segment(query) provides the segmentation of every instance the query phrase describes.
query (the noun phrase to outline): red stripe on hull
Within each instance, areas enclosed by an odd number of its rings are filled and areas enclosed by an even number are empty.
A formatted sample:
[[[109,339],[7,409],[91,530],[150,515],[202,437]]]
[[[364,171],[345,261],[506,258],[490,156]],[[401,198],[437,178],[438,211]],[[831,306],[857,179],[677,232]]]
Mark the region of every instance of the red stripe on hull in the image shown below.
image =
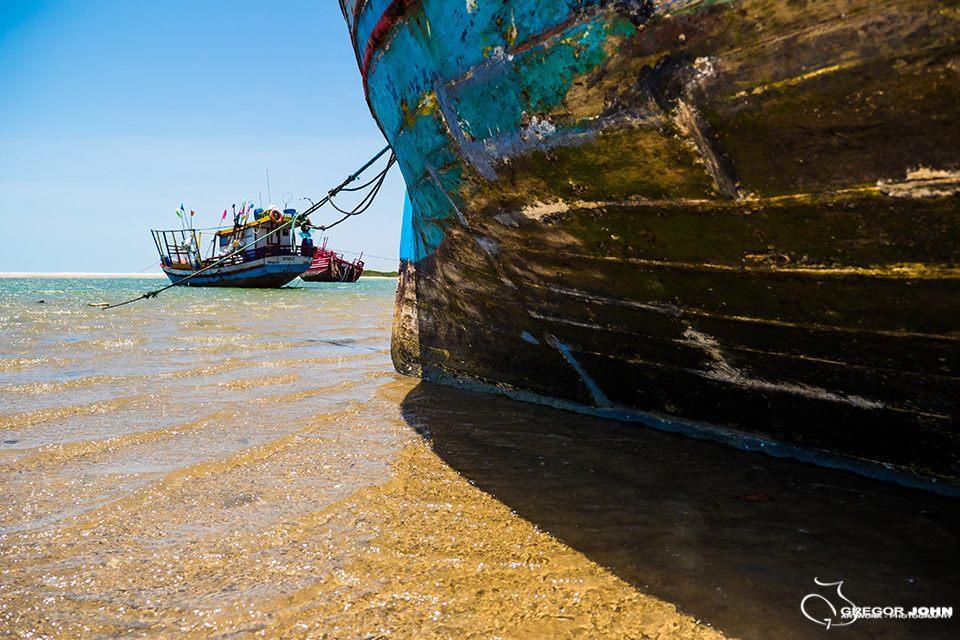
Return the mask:
[[[361,70],[365,95],[367,91],[367,76],[370,63],[375,52],[383,43],[393,28],[408,11],[420,1],[418,0],[393,0],[381,16],[374,28],[365,47]]]

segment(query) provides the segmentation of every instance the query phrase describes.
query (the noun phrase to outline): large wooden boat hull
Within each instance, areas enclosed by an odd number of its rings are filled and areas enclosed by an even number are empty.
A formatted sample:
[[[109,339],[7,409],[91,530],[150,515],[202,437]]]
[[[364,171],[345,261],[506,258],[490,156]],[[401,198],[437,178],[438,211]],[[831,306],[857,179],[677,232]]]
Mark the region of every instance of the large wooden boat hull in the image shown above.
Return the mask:
[[[408,188],[392,354],[397,370],[754,448],[954,492],[960,479],[960,124],[960,2],[929,0],[821,0],[815,3],[766,0],[512,0],[490,3],[455,0],[344,0],[343,4],[372,112],[395,150]]]
[[[231,264],[213,268],[185,282],[183,286],[212,287],[277,288],[284,286],[300,275],[309,267],[311,258],[298,255],[284,255],[260,258],[235,264]],[[163,266],[163,270],[174,284],[179,282],[194,272],[194,269],[180,269]]]

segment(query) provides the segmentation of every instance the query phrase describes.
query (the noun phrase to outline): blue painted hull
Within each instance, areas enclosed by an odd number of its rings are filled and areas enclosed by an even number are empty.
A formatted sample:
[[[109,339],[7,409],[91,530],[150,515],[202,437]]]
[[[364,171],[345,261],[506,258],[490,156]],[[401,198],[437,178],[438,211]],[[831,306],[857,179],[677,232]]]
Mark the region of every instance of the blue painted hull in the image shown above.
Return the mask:
[[[869,465],[953,485],[960,480],[960,188],[960,129],[955,124],[960,91],[948,62],[960,55],[960,25],[939,0],[821,0],[815,3],[757,0],[346,0],[342,1],[371,111],[395,151],[408,188],[401,244],[401,274],[392,350],[398,370],[436,380],[463,381],[520,397],[657,425],[684,425],[681,431],[805,459],[848,460],[853,470]]]
[[[266,262],[262,259],[249,264],[236,265],[219,269],[190,278],[184,286],[207,287],[272,288],[278,288],[287,284],[305,272],[311,262],[309,258],[295,256],[284,262]],[[190,275],[191,271],[164,267],[164,271],[173,283],[177,283]]]

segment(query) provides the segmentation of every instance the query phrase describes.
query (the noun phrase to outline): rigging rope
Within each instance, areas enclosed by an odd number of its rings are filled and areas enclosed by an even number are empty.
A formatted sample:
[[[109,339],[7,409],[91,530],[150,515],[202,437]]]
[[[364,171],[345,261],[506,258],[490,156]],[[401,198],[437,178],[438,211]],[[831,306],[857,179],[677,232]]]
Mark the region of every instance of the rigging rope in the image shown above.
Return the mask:
[[[383,184],[389,170],[396,161],[395,154],[390,154],[386,167],[364,186],[368,186],[376,182],[376,185],[351,212],[343,211],[333,203],[333,198],[340,192],[346,190],[358,190],[362,188],[348,189],[348,185],[358,179],[358,177],[391,149],[388,144],[357,170],[338,185],[329,191],[325,197],[302,212],[293,216],[290,220],[276,227],[275,229],[213,262],[162,288],[147,292],[137,297],[116,304],[98,303],[88,303],[88,305],[106,310],[126,305],[144,299],[152,298],[171,288],[182,285],[200,274],[221,264],[287,227],[296,225],[299,220],[304,219],[328,203],[340,212],[345,214],[342,218],[329,225],[316,226],[307,224],[310,228],[324,230],[334,227],[349,218],[363,213],[369,208]]]
[[[361,256],[365,256],[371,258],[393,262],[397,262],[401,259],[397,256],[391,257],[381,256],[365,252],[361,252],[353,251],[342,249],[338,249],[339,252],[345,254]]]
[[[143,273],[149,269],[151,269],[156,266],[160,265],[160,261],[159,260],[154,262],[150,265],[142,269],[135,273]]]
[[[339,212],[343,214],[342,218],[328,225],[314,227],[324,231],[338,225],[349,218],[363,213],[368,210],[377,196],[385,180],[386,176],[390,169],[396,161],[395,155],[391,155],[385,168],[376,176],[365,185],[367,186],[376,183],[363,199],[350,211],[342,210],[334,201],[332,197],[336,195],[332,190],[328,197],[331,206]]]

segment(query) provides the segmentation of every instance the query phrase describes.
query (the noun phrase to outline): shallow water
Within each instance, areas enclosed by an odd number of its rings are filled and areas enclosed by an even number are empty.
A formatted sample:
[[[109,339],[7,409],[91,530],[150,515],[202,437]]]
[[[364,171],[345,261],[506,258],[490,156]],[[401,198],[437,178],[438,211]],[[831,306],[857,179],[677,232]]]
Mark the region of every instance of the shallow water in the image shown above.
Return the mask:
[[[856,604],[959,605],[957,501],[675,436],[418,382],[394,374],[388,353],[395,281],[365,279],[354,285],[310,285],[280,290],[179,289],[120,309],[103,312],[84,303],[127,299],[163,281],[147,279],[6,279],[0,287],[0,634],[18,637],[614,637],[720,637],[807,638],[826,633],[802,617],[798,605],[817,577],[846,580],[844,591]],[[861,621],[829,632],[855,638],[957,637],[954,623]]]
[[[310,285],[282,290],[178,289],[116,310],[102,311],[84,303],[123,300],[157,286],[158,280],[99,279],[0,279],[0,599],[0,635],[71,637],[221,637],[232,635],[362,637],[508,637],[549,630],[556,636],[643,633],[666,626],[689,638],[713,634],[658,600],[646,597],[478,490],[435,455],[403,415],[403,400],[418,384],[393,372],[388,354],[395,280],[365,279],[354,285]]]

